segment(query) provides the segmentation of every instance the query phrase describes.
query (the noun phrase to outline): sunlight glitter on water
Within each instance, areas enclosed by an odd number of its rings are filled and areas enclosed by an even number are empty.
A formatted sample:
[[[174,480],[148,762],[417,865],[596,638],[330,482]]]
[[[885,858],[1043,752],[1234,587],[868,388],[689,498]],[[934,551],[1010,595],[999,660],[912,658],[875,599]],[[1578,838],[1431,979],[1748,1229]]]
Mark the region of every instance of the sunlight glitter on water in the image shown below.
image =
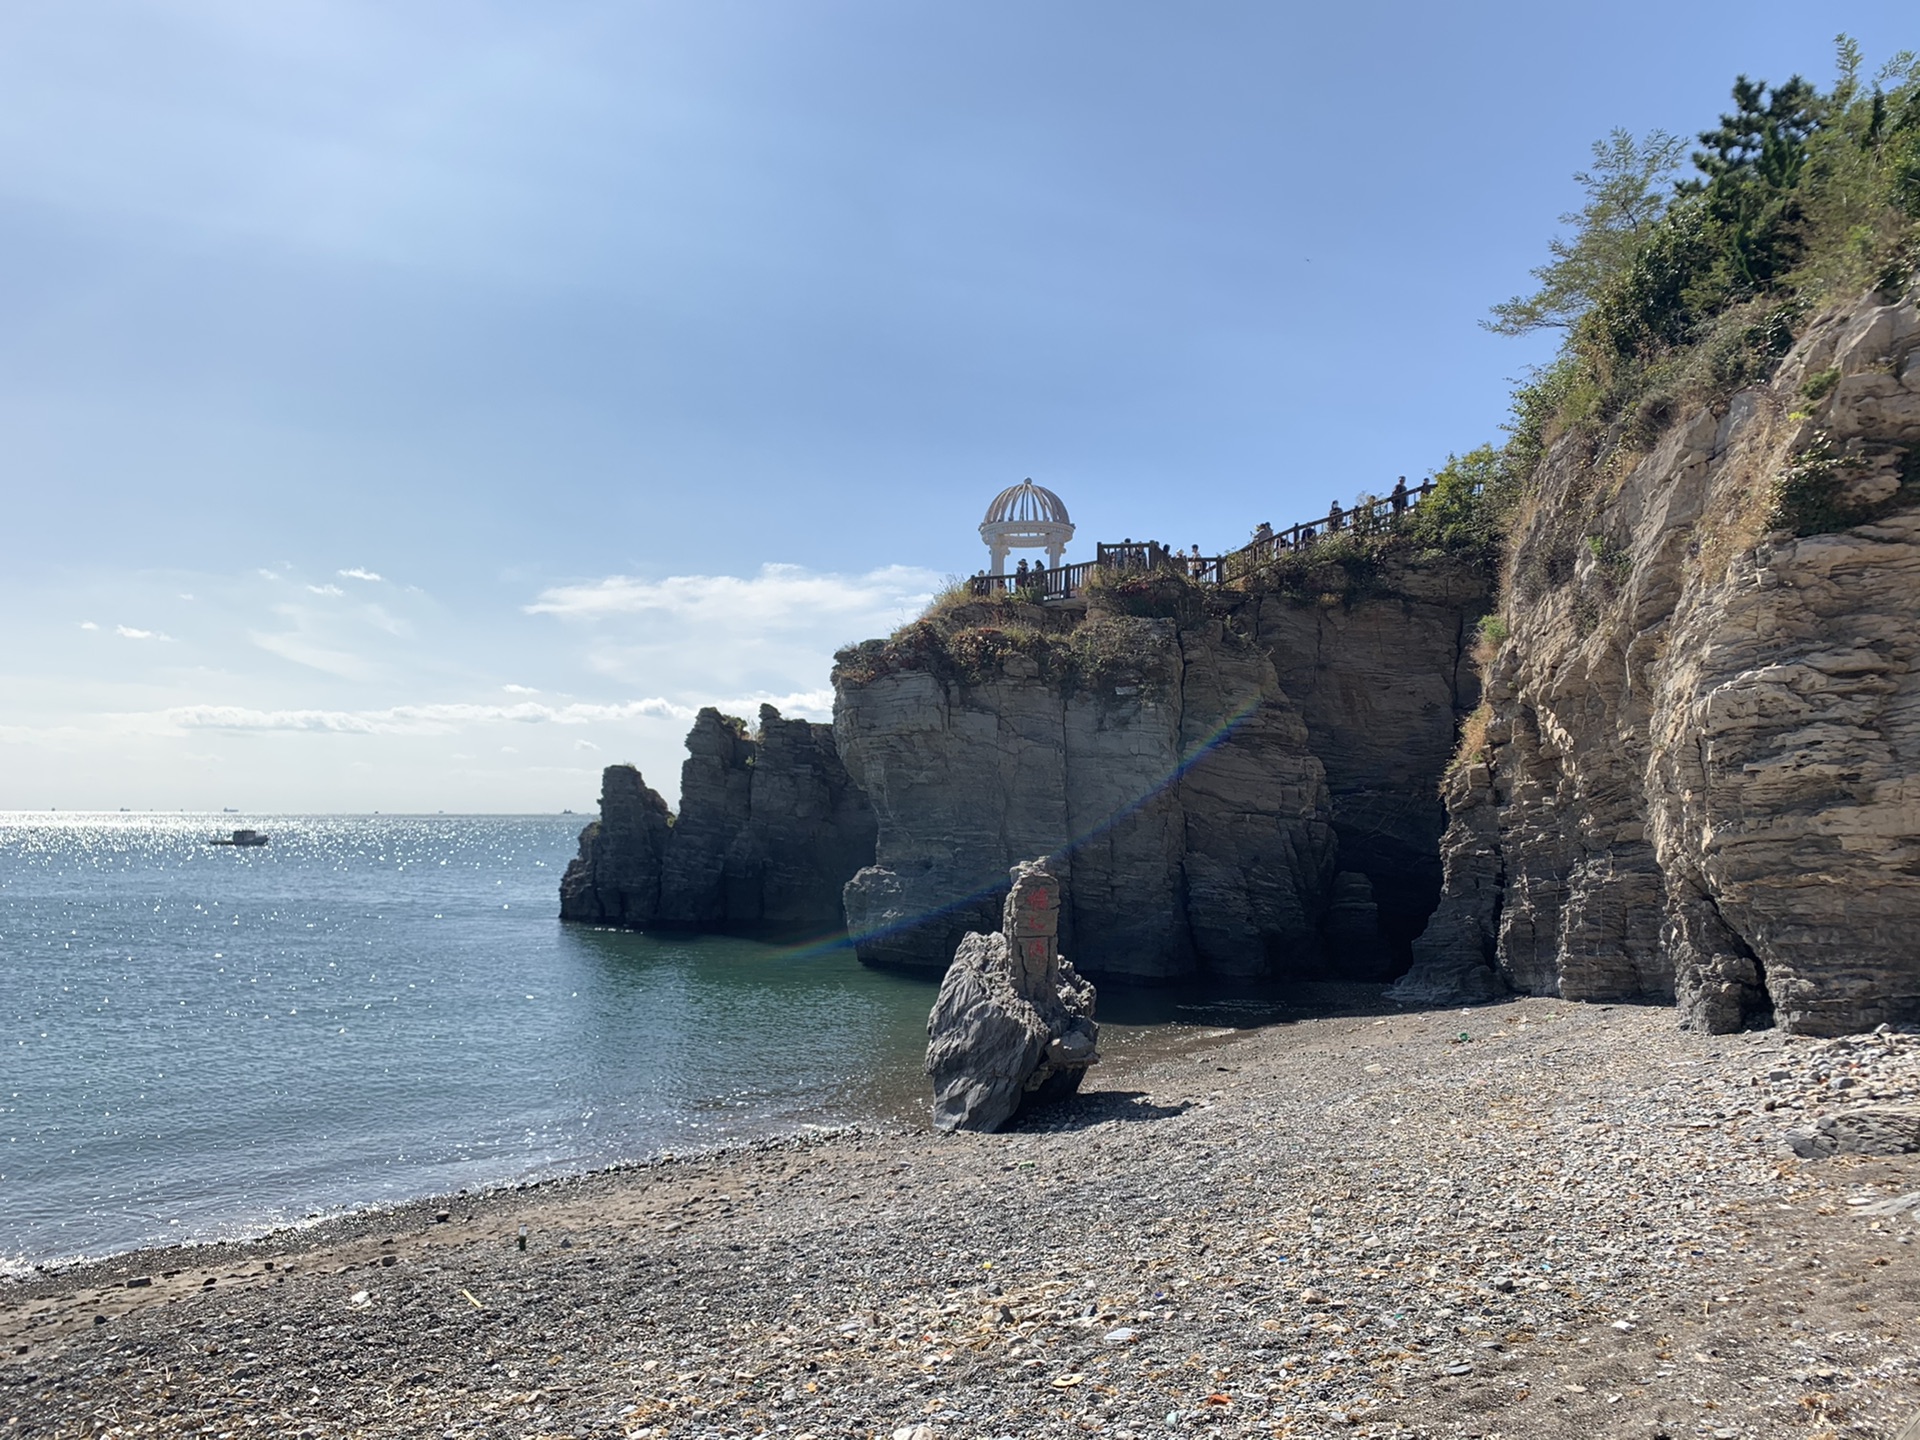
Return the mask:
[[[717,938],[672,941],[558,925],[557,884],[581,821],[574,817],[288,817],[0,815],[0,1198],[0,1253],[13,1263],[257,1230],[331,1207],[383,1202],[874,1113],[885,1097],[915,1090],[932,983],[864,970],[845,950],[803,959],[762,945]],[[268,846],[241,850],[205,842],[242,825],[270,832]]]

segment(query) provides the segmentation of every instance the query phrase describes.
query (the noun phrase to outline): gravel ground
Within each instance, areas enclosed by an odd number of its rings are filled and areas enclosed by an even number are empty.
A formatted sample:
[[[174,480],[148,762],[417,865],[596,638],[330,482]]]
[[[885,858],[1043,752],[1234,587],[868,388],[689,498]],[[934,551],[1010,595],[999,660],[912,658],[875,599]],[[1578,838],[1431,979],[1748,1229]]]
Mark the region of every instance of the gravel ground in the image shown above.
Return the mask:
[[[1920,1187],[1920,1156],[1799,1161],[1782,1147],[1787,1128],[1860,1098],[1920,1095],[1920,1047],[1886,1034],[1840,1042],[1679,1034],[1671,1011],[1529,1000],[1466,1011],[1325,1017],[1101,1067],[1079,1099],[1018,1134],[944,1137],[913,1129],[827,1133],[365,1216],[247,1244],[140,1253],[0,1287],[0,1436],[107,1435],[506,1437],[843,1437],[1135,1436],[1897,1436],[1920,1403],[1920,1301],[1909,1196]]]

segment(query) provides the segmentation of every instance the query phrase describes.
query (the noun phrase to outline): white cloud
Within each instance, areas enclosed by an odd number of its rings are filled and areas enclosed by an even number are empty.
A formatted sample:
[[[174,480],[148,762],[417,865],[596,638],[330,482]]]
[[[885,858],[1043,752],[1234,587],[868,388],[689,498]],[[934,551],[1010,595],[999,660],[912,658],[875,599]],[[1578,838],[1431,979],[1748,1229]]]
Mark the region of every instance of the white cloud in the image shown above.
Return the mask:
[[[813,690],[789,693],[782,695],[757,695],[750,698],[716,702],[718,708],[727,713],[739,714],[751,719],[757,716],[758,709],[763,704],[770,704],[787,718],[806,717],[824,720],[831,717],[834,695],[832,688],[828,686]]]
[[[322,585],[307,585],[306,589],[313,594],[331,597],[338,597],[344,595],[344,590],[337,586],[329,583]]]
[[[535,688],[512,683],[507,683],[502,688],[506,693],[531,695],[541,693]]]
[[[360,567],[337,570],[339,577],[354,579],[369,582],[380,582],[383,578],[379,573]]]
[[[268,633],[248,631],[248,638],[256,646],[291,662],[347,679],[367,679],[373,670],[363,659],[349,652],[314,643],[298,633]]]
[[[411,628],[407,623],[392,616],[382,606],[375,604],[366,604],[360,607],[360,618],[377,628],[397,637],[406,637],[411,635]]]
[[[750,576],[686,575],[653,580],[621,575],[546,589],[525,607],[528,613],[555,617],[584,636],[579,660],[593,673],[625,688],[641,688],[698,704],[732,696],[818,695],[839,646],[877,634],[885,634],[922,609],[939,582],[931,570],[893,565],[861,574],[818,573],[795,565],[769,564]],[[804,702],[801,708],[824,714],[824,707]]]
[[[808,627],[826,619],[853,618],[925,604],[939,580],[930,570],[896,565],[855,576],[815,572],[793,565],[768,563],[753,577],[688,575],[649,580],[614,575],[594,582],[548,588],[525,610],[570,619],[593,620],[622,615],[654,615],[730,628],[791,629]]]
[[[128,626],[123,624],[115,626],[115,633],[124,638],[138,641],[153,640],[168,641],[172,638],[160,632],[146,630]]]
[[[165,712],[166,720],[181,727],[257,731],[299,731],[356,734],[441,734],[478,724],[501,723],[576,725],[660,717],[690,722],[697,709],[656,697],[608,704],[575,703],[557,707],[529,702],[501,705],[459,703],[408,705],[356,711],[308,709],[265,710],[239,706],[201,705],[178,707]]]
[[[575,740],[574,747],[577,750],[591,752],[597,752],[601,747],[586,739]]]
[[[88,631],[96,631],[100,628],[95,622],[89,621],[84,621],[79,623],[79,628]]]

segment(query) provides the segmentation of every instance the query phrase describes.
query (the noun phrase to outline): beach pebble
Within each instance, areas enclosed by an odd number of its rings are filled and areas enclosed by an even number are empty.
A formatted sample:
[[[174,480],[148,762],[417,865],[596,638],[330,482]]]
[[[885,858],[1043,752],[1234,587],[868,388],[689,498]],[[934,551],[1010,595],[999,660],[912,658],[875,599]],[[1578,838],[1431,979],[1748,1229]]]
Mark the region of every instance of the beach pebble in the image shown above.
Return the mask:
[[[449,1233],[431,1201],[408,1220],[350,1217],[268,1244],[278,1271],[247,1246],[132,1257],[21,1280],[0,1297],[0,1340],[33,1344],[32,1365],[0,1369],[0,1412],[79,1433],[111,1404],[126,1434],[631,1437],[900,1435],[935,1440],[1053,1435],[1365,1436],[1377,1440],[1479,1436],[1895,1434],[1920,1404],[1920,1258],[1908,1240],[1920,1208],[1920,1155],[1796,1161],[1780,1150],[1788,1126],[1913,1085],[1920,1056],[1904,1031],[1854,1039],[1850,1049],[1768,1034],[1720,1038],[1677,1032],[1670,1011],[1530,1000],[1476,1010],[1469,1046],[1439,1016],[1377,1014],[1198,1038],[1199,1054],[1102,1067],[1095,1089],[1009,1134],[946,1136],[869,1127],[792,1136],[474,1198],[475,1225]],[[341,1304],[343,1276],[406,1260]],[[520,1254],[509,1241],[522,1227],[560,1239]],[[21,1300],[53,1307],[38,1324]],[[92,1323],[110,1293],[112,1324]]]

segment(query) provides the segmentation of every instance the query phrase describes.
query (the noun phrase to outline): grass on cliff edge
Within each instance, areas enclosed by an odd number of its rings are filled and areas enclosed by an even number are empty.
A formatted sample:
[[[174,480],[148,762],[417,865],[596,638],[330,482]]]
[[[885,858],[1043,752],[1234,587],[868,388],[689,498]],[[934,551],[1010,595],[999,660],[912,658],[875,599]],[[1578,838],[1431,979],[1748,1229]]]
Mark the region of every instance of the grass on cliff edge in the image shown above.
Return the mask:
[[[1690,175],[1676,179],[1684,143],[1657,130],[1640,141],[1621,129],[1594,147],[1594,168],[1577,176],[1589,198],[1584,209],[1561,218],[1573,232],[1550,243],[1553,259],[1533,272],[1540,289],[1496,307],[1487,327],[1506,334],[1558,327],[1565,334],[1560,353],[1515,391],[1503,459],[1522,485],[1551,448],[1565,439],[1586,446],[1593,467],[1618,472],[1680,415],[1767,379],[1812,318],[1825,306],[1875,290],[1889,303],[1911,294],[1920,264],[1920,56],[1901,51],[1867,80],[1859,47],[1844,35],[1837,40],[1836,82],[1824,93],[1797,75],[1776,86],[1739,77],[1718,127],[1700,132]],[[1781,512],[1784,529],[1819,517]]]
[[[1490,447],[1464,457],[1452,457],[1437,477],[1435,491],[1395,529],[1370,532],[1349,529],[1230,576],[1224,587],[1201,583],[1178,569],[1115,571],[1093,568],[1083,592],[1086,608],[1043,604],[1032,590],[975,595],[968,580],[956,580],[935,596],[922,614],[887,637],[846,646],[835,654],[835,683],[867,684],[889,673],[917,670],[950,682],[977,684],[1005,676],[1009,662],[1023,658],[1042,679],[1071,687],[1134,684],[1151,693],[1166,683],[1140,645],[1136,621],[1170,620],[1183,631],[1220,617],[1236,635],[1230,611],[1246,597],[1274,593],[1304,604],[1339,605],[1393,593],[1387,564],[1448,558],[1490,572],[1499,555],[1494,509],[1506,501]]]
[[[1535,554],[1506,556],[1498,614],[1505,617],[1572,579],[1582,546],[1594,549],[1596,583],[1607,596],[1621,588],[1623,563],[1593,522],[1608,493],[1674,421],[1703,406],[1719,409],[1737,390],[1766,381],[1821,310],[1872,292],[1887,304],[1912,296],[1920,273],[1920,56],[1900,51],[1868,78],[1858,45],[1837,36],[1835,82],[1824,93],[1797,75],[1775,85],[1739,76],[1717,126],[1700,131],[1684,177],[1690,143],[1657,130],[1640,139],[1620,128],[1592,147],[1592,164],[1575,177],[1586,197],[1533,275],[1537,289],[1494,308],[1486,328],[1509,335],[1556,328],[1563,337],[1558,355],[1514,390],[1504,444],[1471,452],[1490,543],[1507,550],[1538,513],[1540,470],[1550,450],[1573,448],[1589,483],[1552,501],[1560,509]],[[1744,513],[1728,520],[1742,534],[1780,528],[1804,535],[1838,529],[1920,502],[1920,449],[1901,458],[1899,491],[1868,512],[1841,501],[1851,459],[1823,449],[1818,438],[1778,476],[1757,477]],[[1485,714],[1464,725],[1455,768],[1485,753]],[[1828,394],[1838,375],[1814,375],[1802,391],[1809,408]],[[1506,640],[1504,620],[1498,637],[1483,634],[1477,657],[1484,667]]]
[[[1184,629],[1202,622],[1209,612],[1205,588],[1178,571],[1112,574],[1094,570],[1085,589],[1086,609],[1044,605],[1032,591],[978,596],[961,580],[937,595],[922,614],[884,639],[863,641],[835,653],[835,683],[867,684],[887,674],[905,671],[926,672],[946,682],[973,685],[1004,678],[1013,663],[1024,661],[1038,679],[1069,689],[1132,683],[1147,693],[1158,693],[1170,683],[1142,644],[1138,621],[1171,620]]]

